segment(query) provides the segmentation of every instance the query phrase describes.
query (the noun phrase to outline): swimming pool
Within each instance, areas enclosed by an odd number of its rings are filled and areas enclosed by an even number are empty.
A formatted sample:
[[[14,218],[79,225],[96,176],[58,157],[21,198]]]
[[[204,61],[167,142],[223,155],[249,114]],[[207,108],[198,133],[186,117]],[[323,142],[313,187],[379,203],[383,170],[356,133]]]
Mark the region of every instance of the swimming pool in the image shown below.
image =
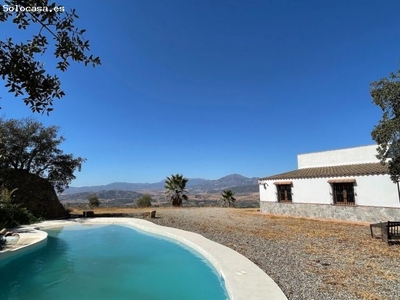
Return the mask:
[[[100,225],[74,226],[48,230],[49,235],[47,245],[41,249],[25,255],[0,266],[0,299],[217,299],[228,299],[223,280],[206,259],[188,248],[166,239],[143,233],[131,228],[117,225]]]

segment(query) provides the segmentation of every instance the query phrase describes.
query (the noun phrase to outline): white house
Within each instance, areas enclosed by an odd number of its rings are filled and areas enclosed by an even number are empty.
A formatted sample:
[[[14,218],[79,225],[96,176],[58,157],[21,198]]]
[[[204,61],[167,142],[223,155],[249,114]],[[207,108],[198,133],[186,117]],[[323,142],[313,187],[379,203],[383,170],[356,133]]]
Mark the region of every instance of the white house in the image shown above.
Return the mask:
[[[376,145],[358,147],[298,155],[298,169],[292,171],[259,179],[260,203],[260,212],[315,218],[368,222],[376,222],[392,220],[400,220],[400,202],[398,185],[391,180],[386,166],[381,165],[376,156]]]

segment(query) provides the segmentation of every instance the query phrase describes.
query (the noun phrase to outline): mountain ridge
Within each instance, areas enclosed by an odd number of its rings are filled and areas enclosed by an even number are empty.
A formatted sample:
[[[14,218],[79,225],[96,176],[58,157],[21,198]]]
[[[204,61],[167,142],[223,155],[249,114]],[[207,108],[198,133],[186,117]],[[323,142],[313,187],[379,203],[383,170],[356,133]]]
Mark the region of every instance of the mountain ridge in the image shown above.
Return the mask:
[[[212,180],[200,178],[189,178],[187,185],[187,189],[192,192],[216,192],[225,189],[234,188],[240,186],[257,186],[259,177],[253,177],[249,178],[238,174],[231,174],[215,180]],[[71,186],[64,191],[63,195],[88,192],[97,192],[110,190],[131,191],[155,191],[164,190],[165,180],[154,183],[138,183],[118,182],[114,182],[104,185],[76,187]]]

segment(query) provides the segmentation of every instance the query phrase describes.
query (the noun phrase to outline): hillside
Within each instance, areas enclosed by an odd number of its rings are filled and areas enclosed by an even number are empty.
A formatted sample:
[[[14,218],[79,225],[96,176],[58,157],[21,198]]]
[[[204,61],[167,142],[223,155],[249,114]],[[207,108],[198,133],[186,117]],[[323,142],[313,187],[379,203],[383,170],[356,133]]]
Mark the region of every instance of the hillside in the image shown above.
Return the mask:
[[[197,178],[193,178],[188,180],[187,188],[190,193],[208,192],[212,193],[219,192],[225,189],[239,189],[239,187],[246,187],[246,189],[253,191],[258,191],[258,178],[256,177],[249,178],[238,174],[232,174],[216,180],[212,180]],[[161,181],[156,183],[136,183],[116,182],[105,185],[77,187],[71,187],[66,190],[60,198],[60,199],[64,196],[70,194],[85,193],[106,191],[110,190],[143,192],[144,191],[160,191],[164,190],[165,181]]]
[[[105,204],[106,203],[113,203],[113,205],[121,205],[129,203],[133,203],[137,199],[143,195],[143,194],[133,191],[111,190],[103,190],[96,193],[101,203]],[[81,193],[65,194],[59,196],[59,200],[63,203],[87,203],[88,196],[94,192],[79,192]]]
[[[164,190],[165,181],[161,181],[156,183],[131,183],[117,182],[99,186],[71,187],[58,197],[62,203],[68,205],[73,204],[87,205],[88,201],[88,197],[92,192],[98,196],[102,206],[119,206],[134,205],[135,201],[145,193],[150,194],[153,200],[153,204],[162,205],[170,203],[165,197]],[[210,180],[198,178],[189,179],[187,186],[190,201],[185,203],[185,205],[195,206],[202,205],[219,205],[221,200],[221,194],[224,189],[232,189],[236,194],[236,198],[239,202],[243,202],[246,207],[249,202],[258,203],[258,178],[250,178],[237,174],[232,174],[216,180]]]

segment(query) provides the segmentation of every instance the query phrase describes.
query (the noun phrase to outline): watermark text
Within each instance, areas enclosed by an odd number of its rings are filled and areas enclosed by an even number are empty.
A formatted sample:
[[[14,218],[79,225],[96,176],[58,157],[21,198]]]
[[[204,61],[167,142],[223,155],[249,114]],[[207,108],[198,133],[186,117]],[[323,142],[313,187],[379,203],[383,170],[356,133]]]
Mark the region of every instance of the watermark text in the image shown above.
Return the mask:
[[[8,5],[2,5],[3,11],[6,12],[16,12],[14,13],[22,12],[37,13],[48,12],[52,12],[61,13],[65,11],[65,7],[63,6],[56,6],[52,7],[44,6],[30,6],[12,5],[14,6]]]

